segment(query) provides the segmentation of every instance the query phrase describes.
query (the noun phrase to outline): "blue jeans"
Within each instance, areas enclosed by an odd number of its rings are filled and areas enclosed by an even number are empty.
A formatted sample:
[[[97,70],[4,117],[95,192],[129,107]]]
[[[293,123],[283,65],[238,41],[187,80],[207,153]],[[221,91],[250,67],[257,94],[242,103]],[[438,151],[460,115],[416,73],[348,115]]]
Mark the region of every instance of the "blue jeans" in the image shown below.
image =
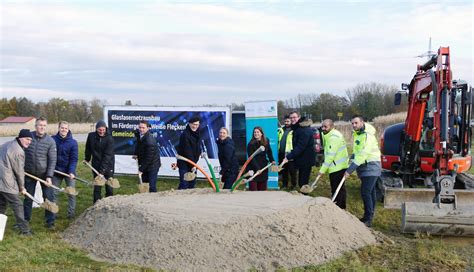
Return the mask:
[[[149,184],[149,192],[157,192],[157,187],[156,187],[158,171],[159,171],[159,168],[154,168],[156,169],[152,169],[142,172],[142,178],[143,182],[148,182]]]
[[[54,175],[52,181],[53,179],[53,184],[58,187],[61,187],[61,184],[63,180],[65,180],[66,186],[75,188],[75,180],[63,176],[55,175]],[[68,201],[67,216],[70,217],[74,217],[75,213],[76,201],[76,196],[68,194],[67,193]],[[57,205],[57,200],[59,192],[57,190],[53,190],[54,194],[53,193],[54,201]]]
[[[184,174],[190,171],[187,169],[183,169],[179,168],[180,183],[179,184],[178,190],[187,189],[191,189],[195,188],[196,180],[195,178],[193,181],[188,181],[184,180]]]
[[[32,201],[29,197],[25,197],[24,202],[24,216],[25,220],[29,222],[31,220],[32,210]],[[34,197],[36,186],[37,181],[28,177],[25,177],[25,190]],[[54,201],[54,193],[52,188],[48,187],[41,182],[41,186],[43,194],[43,198],[48,200],[52,202]],[[55,216],[51,211],[45,210],[45,217],[47,225],[54,225]],[[38,177],[43,179],[46,177]]]
[[[367,221],[371,223],[374,216],[376,203],[376,191],[375,189],[378,176],[369,176],[367,177],[362,177],[360,178],[362,182],[361,185],[361,195],[364,205],[364,212],[363,221],[367,223]]]

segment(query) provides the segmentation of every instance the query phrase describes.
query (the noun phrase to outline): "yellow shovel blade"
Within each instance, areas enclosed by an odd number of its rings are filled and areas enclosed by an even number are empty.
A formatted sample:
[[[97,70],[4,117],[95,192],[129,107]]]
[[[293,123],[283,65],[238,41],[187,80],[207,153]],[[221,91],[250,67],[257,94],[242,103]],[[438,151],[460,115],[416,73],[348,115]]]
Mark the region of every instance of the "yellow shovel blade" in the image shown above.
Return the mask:
[[[105,178],[104,178],[101,176],[96,176],[94,180],[94,185],[97,186],[104,186],[106,182]]]
[[[106,184],[115,189],[120,188],[120,184],[118,180],[119,179],[113,178],[109,178],[106,183]]]
[[[148,193],[149,191],[149,183],[142,183],[138,185],[139,193]]]

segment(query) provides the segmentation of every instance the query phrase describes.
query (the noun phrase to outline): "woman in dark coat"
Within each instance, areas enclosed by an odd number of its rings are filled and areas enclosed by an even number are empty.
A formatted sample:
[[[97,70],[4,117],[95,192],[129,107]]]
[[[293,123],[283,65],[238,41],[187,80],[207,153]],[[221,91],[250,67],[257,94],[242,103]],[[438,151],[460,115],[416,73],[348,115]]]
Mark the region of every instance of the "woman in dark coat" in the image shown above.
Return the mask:
[[[249,170],[253,170],[255,174],[259,170],[263,168],[271,162],[275,164],[275,162],[269,142],[269,139],[265,137],[264,133],[262,128],[257,126],[253,131],[253,136],[247,147],[247,152],[248,156],[255,152],[261,146],[265,146],[265,151],[258,154],[253,159],[249,164]],[[249,185],[250,191],[263,191],[267,190],[268,174],[268,168],[264,172],[251,181]]]
[[[237,158],[235,154],[235,146],[234,141],[230,138],[228,128],[222,127],[219,132],[219,139],[217,140],[218,150],[218,156],[221,169],[220,173],[222,182],[224,182],[224,186],[223,189],[231,189],[232,186],[237,177],[239,168],[238,162]]]

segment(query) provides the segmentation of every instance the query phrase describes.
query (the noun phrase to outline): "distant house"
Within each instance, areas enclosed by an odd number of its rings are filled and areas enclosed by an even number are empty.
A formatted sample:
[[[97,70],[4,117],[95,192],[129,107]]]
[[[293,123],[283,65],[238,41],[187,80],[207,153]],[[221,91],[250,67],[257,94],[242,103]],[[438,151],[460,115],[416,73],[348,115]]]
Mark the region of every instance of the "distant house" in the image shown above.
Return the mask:
[[[34,126],[36,119],[35,117],[23,117],[11,116],[1,120],[0,121],[0,126],[19,125],[30,126]]]

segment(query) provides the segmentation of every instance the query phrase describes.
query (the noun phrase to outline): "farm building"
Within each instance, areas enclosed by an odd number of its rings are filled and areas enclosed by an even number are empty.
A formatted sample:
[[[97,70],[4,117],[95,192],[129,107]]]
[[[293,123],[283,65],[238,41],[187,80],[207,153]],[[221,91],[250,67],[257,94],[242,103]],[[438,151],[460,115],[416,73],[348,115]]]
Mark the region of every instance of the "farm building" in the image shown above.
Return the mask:
[[[18,125],[33,126],[34,126],[36,119],[35,117],[25,117],[11,116],[1,120],[0,121],[0,126]]]

